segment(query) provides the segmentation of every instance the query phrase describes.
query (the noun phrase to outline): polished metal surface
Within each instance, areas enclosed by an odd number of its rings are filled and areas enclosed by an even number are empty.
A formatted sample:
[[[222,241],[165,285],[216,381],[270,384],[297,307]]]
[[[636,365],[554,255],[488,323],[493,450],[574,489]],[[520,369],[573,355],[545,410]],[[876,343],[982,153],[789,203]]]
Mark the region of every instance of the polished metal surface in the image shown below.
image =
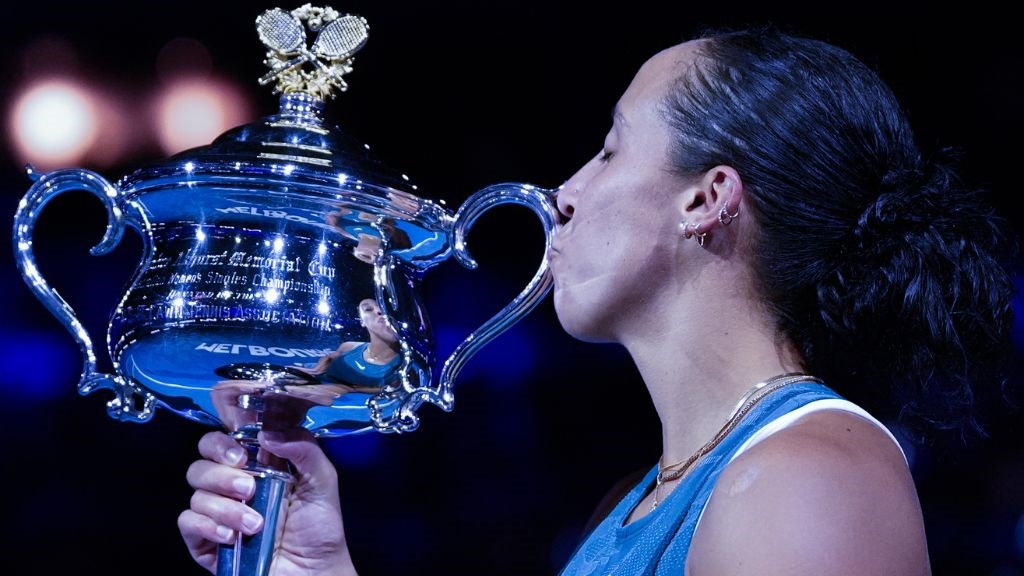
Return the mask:
[[[508,202],[532,207],[551,231],[556,221],[551,191],[517,183],[497,184],[474,193],[455,214],[402,188],[403,177],[389,173],[360,148],[320,121],[320,103],[302,95],[283,95],[280,113],[224,134],[212,144],[136,170],[114,184],[88,169],[66,169],[38,176],[19,205],[14,230],[17,262],[28,284],[80,343],[85,359],[81,392],[108,388],[116,393],[109,409],[119,419],[147,420],[158,407],[213,425],[224,424],[212,393],[221,382],[259,378],[272,382],[284,370],[313,369],[319,360],[346,342],[364,342],[369,336],[356,308],[363,299],[373,299],[397,340],[395,352],[401,359],[396,381],[350,389],[328,381],[301,386],[323,386],[303,425],[325,437],[372,429],[407,432],[417,426],[416,410],[424,401],[451,410],[451,385],[459,368],[475,351],[532,308],[550,287],[545,261],[522,295],[472,336],[443,365],[443,374],[435,376],[434,340],[417,290],[426,270],[452,256],[467,266],[475,265],[461,240],[482,212]],[[110,323],[107,339],[116,374],[98,374],[93,344],[69,306],[38,272],[31,250],[33,224],[47,201],[68,190],[90,190],[108,206],[108,233],[92,252],[100,255],[116,246],[126,227],[136,230],[144,238],[145,254]],[[265,372],[220,376],[234,367],[264,365]]]
[[[418,193],[407,177],[379,162],[367,147],[324,119],[324,99],[345,86],[340,75],[351,67],[352,54],[364,45],[368,29],[363,19],[308,5],[289,13],[275,8],[256,19],[260,39],[268,49],[269,76],[280,95],[278,112],[224,133],[213,142],[139,168],[112,183],[96,172],[75,168],[40,174],[29,168],[32,183],[19,204],[14,223],[15,260],[26,282],[47,308],[66,326],[84,354],[79,392],[109,391],[108,412],[120,420],[144,422],[161,410],[229,431],[251,451],[250,468],[273,509],[290,479],[286,470],[258,464],[256,434],[265,429],[303,426],[322,438],[369,432],[408,432],[418,428],[420,407],[428,403],[449,412],[454,404],[453,384],[464,363],[483,346],[534,308],[552,286],[545,257],[530,282],[511,303],[469,336],[442,362],[437,356],[429,316],[420,297],[420,284],[430,268],[452,257],[469,268],[476,267],[464,240],[481,213],[506,203],[527,206],[542,220],[546,249],[559,219],[553,191],[519,183],[500,183],[474,192],[454,214]],[[32,250],[33,229],[47,202],[71,189],[89,191],[104,203],[108,218],[105,236],[91,252],[102,255],[116,246],[128,228],[142,236],[143,256],[111,316],[105,339],[113,373],[99,372],[94,343],[73,310],[39,272]],[[267,540],[236,547],[221,563],[234,573],[264,573]],[[304,24],[316,33],[313,48],[307,48]],[[239,565],[256,547],[264,551]]]

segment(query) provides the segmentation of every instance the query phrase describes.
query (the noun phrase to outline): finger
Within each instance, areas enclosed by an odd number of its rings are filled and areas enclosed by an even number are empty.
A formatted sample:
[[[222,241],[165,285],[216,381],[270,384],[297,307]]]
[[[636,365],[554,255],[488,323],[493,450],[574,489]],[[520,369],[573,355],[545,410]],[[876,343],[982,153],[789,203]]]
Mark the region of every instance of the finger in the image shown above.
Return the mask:
[[[245,451],[238,442],[223,432],[219,431],[212,431],[202,436],[198,445],[200,454],[206,459],[236,467],[242,467],[247,460]]]
[[[186,473],[186,480],[193,489],[206,491],[237,500],[244,501],[252,497],[255,491],[255,480],[251,474],[241,470],[206,460],[197,460],[190,465]]]
[[[186,509],[178,516],[178,527],[189,549],[201,552],[206,548],[210,548],[209,544],[230,544],[234,542],[236,537],[235,531],[228,527],[220,524],[210,517],[190,509]]]
[[[240,531],[244,534],[249,535],[256,533],[262,528],[263,518],[253,509],[241,502],[202,490],[197,490],[193,495],[190,501],[190,510],[210,520],[215,526],[215,530],[220,538],[209,538],[219,541],[226,535],[230,537],[234,535],[234,531]],[[208,533],[203,535],[209,537]]]
[[[196,513],[191,510],[185,510],[178,516],[178,527],[187,548],[193,559],[202,567],[212,573],[216,570],[218,544],[222,543],[227,544],[234,542],[234,533],[229,529],[220,527],[211,519]]]

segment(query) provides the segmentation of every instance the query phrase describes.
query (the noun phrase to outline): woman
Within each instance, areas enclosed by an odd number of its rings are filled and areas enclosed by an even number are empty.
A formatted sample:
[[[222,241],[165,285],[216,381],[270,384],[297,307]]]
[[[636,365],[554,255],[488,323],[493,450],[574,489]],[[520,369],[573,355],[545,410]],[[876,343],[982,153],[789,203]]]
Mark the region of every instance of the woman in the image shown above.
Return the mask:
[[[345,341],[334,351],[323,356],[315,366],[303,370],[317,377],[322,383],[343,385],[355,391],[379,392],[382,387],[394,386],[398,377],[396,371],[401,364],[398,337],[388,324],[376,300],[371,297],[360,301],[358,307],[360,325],[366,329],[368,336],[368,341]]]
[[[368,341],[349,340],[342,342],[336,350],[321,357],[314,367],[288,367],[289,374],[271,379],[225,379],[214,385],[211,398],[224,429],[231,432],[256,422],[257,417],[262,419],[261,425],[264,429],[300,426],[308,410],[316,405],[329,406],[340,397],[353,392],[377,394],[383,390],[392,391],[402,384],[398,369],[401,365],[398,337],[388,324],[375,298],[368,298],[360,301],[357,309],[361,325],[368,334]],[[239,397],[260,394],[266,403],[261,413],[240,407]]]
[[[551,245],[555,308],[562,326],[579,340],[620,343],[628,350],[642,376],[662,422],[662,458],[612,506],[576,549],[563,574],[929,574],[930,566],[921,510],[906,460],[892,434],[859,404],[877,406],[890,388],[903,416],[942,426],[970,429],[972,388],[996,385],[1008,344],[1011,284],[998,260],[999,222],[947,164],[923,156],[892,93],[867,67],[839,48],[766,30],[716,34],[668,48],[646,61],[619,101],[602,150],[563,185],[557,200],[565,221]],[[276,573],[355,574],[345,541],[334,469],[309,435],[298,431],[263,435],[265,448],[294,462],[304,476],[304,489],[292,506],[274,568]],[[187,473],[196,495],[178,525],[196,561],[212,570],[214,544],[259,529],[259,518],[238,501],[252,492],[229,438],[213,432],[199,441],[202,457]]]

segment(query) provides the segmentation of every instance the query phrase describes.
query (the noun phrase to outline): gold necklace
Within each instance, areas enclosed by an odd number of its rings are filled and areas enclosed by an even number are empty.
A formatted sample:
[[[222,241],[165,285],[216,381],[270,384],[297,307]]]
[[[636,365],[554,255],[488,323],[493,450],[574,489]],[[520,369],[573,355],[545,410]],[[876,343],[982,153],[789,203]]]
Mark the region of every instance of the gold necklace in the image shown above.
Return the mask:
[[[660,458],[651,511],[655,510],[659,503],[660,485],[680,479],[696,461],[716,447],[736,426],[750,410],[771,393],[780,388],[793,383],[804,381],[823,382],[819,378],[803,373],[796,372],[777,375],[754,385],[742,396],[724,425],[713,438],[685,460],[666,466],[662,467]]]
[[[397,355],[394,351],[390,349],[387,351],[383,352],[379,355],[371,354],[369,344],[364,350],[363,355],[363,359],[373,364],[382,365],[392,360]],[[383,356],[389,356],[389,358],[385,361]],[[389,351],[393,354],[388,354]]]

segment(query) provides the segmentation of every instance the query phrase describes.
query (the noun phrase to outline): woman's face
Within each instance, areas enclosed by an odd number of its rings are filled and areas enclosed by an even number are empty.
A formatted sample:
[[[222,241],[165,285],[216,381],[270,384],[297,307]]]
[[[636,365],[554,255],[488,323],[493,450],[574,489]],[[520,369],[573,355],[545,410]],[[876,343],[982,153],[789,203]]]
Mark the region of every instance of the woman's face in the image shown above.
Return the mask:
[[[664,96],[692,55],[692,45],[685,44],[660,52],[645,63],[616,105],[611,128],[598,155],[582,167],[564,185],[558,195],[558,208],[568,219],[553,239],[550,263],[554,279],[554,302],[561,324],[572,336],[589,341],[623,341],[630,329],[644,329],[645,316],[649,318],[655,293],[671,281],[671,260],[678,258],[682,237],[678,227],[681,213],[679,194],[688,182],[670,171],[668,159],[671,134],[661,112]]]
[[[372,336],[377,336],[389,340],[395,340],[395,334],[388,325],[380,308],[375,299],[365,299],[360,302],[358,307],[360,320],[361,323]]]

